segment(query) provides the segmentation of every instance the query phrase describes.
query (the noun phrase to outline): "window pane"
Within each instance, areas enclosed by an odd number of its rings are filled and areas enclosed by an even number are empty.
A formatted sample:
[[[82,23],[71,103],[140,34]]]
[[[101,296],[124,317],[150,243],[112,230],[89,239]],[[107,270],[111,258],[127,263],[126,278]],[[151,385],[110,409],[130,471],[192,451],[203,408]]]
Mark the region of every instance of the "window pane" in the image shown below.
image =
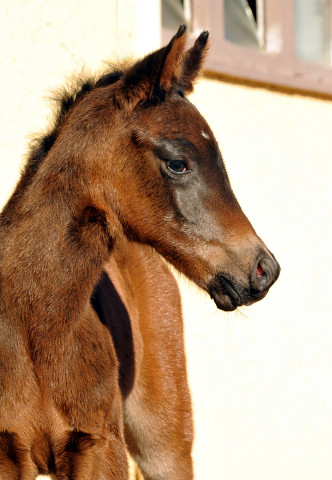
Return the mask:
[[[260,42],[258,34],[257,23],[252,9],[249,5],[248,0],[224,0],[224,10],[225,32],[226,39],[233,43],[247,47],[259,49],[260,47]],[[254,10],[256,16],[256,2],[251,1],[250,3]]]
[[[297,57],[305,61],[326,65],[331,64],[330,41],[330,0],[295,0],[295,47]]]
[[[190,28],[191,19],[190,6],[190,0],[162,0],[162,25],[163,27],[176,32],[181,24],[186,24],[189,30]]]

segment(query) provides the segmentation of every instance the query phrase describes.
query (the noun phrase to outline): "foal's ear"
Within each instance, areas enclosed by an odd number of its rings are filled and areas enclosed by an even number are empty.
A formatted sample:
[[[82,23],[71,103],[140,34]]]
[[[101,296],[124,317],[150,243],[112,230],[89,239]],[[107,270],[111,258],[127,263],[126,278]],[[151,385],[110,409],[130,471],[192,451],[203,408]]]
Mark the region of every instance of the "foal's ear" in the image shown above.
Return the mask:
[[[152,53],[136,63],[124,73],[123,82],[122,94],[129,104],[134,107],[140,102],[162,100],[165,96],[165,92],[171,90],[178,82],[182,75],[184,52],[186,40],[186,26],[182,25],[176,34],[166,46]]]
[[[182,73],[179,83],[182,87],[186,94],[192,92],[195,81],[198,78],[203,67],[204,62],[209,46],[208,42],[209,32],[207,31],[203,31],[196,40],[192,48],[187,51],[185,55]]]

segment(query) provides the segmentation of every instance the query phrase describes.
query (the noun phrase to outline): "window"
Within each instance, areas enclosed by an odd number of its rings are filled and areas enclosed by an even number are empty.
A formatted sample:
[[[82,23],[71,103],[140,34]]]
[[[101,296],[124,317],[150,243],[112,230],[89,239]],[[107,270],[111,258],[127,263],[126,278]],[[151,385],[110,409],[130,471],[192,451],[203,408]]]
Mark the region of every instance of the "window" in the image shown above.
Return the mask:
[[[259,49],[263,48],[264,42],[261,29],[258,25],[262,25],[262,14],[258,15],[256,1],[254,0],[249,1],[245,0],[224,0],[224,24],[225,38],[232,43],[250,48]]]
[[[302,60],[308,62],[327,66],[331,65],[331,36],[330,23],[331,19],[330,4],[330,0],[295,0],[295,48],[296,56]]]
[[[188,23],[194,38],[201,29],[211,30],[211,46],[206,68],[214,72],[294,88],[332,95],[332,55],[331,50],[332,0],[163,0],[163,25],[164,39],[170,36],[170,31],[174,32],[180,23]],[[164,8],[171,3],[176,6],[182,16],[173,17],[173,23],[167,32]]]
[[[162,0],[162,26],[164,30],[170,32],[174,33],[178,29],[179,25],[184,24],[191,28],[191,0]]]

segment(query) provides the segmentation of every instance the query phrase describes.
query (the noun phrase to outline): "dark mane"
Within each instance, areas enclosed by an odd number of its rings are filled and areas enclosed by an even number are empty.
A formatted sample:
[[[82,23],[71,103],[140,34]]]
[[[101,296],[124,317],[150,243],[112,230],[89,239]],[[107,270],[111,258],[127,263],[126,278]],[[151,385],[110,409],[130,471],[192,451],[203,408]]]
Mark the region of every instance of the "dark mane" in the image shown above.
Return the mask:
[[[51,149],[58,136],[62,122],[73,106],[78,104],[86,95],[97,88],[105,87],[115,83],[122,77],[123,73],[121,70],[113,67],[113,69],[98,76],[88,76],[82,73],[80,76],[73,76],[67,85],[52,94],[51,99],[55,104],[54,113],[54,119],[47,131],[36,135],[32,138],[24,167],[19,181],[12,196],[1,213],[2,223],[6,223],[6,212],[16,204],[22,192],[28,187],[35,175],[39,167]]]
[[[73,106],[78,104],[84,97],[94,89],[107,86],[113,84],[119,80],[123,74],[121,70],[114,69],[113,71],[105,73],[97,77],[83,75],[74,77],[70,81],[65,87],[53,93],[51,100],[55,102],[55,112],[53,124],[50,130],[46,133],[37,135],[32,141],[30,148],[24,173],[31,168],[35,171],[52,147],[58,135],[61,124],[67,113],[71,110]]]

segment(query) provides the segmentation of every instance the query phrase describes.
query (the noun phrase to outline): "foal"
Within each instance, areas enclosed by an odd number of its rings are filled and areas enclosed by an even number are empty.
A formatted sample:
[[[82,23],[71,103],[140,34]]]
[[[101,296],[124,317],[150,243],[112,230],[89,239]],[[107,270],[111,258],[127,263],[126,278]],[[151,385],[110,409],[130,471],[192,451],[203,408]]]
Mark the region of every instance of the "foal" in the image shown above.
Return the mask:
[[[81,84],[77,91],[64,96],[54,128],[35,147],[16,190],[1,214],[0,223],[0,480],[33,480],[40,473],[55,473],[59,480],[110,479],[128,479],[126,445],[140,467],[146,480],[192,479],[192,415],[186,375],[179,294],[175,281],[156,251],[210,294],[218,307],[228,311],[262,299],[279,275],[279,267],[244,215],[231,189],[218,147],[209,126],[185,96],[192,90],[206,53],[208,34],[203,32],[190,50],[185,51],[185,28],[181,27],[168,45],[122,71],[115,71]]]

